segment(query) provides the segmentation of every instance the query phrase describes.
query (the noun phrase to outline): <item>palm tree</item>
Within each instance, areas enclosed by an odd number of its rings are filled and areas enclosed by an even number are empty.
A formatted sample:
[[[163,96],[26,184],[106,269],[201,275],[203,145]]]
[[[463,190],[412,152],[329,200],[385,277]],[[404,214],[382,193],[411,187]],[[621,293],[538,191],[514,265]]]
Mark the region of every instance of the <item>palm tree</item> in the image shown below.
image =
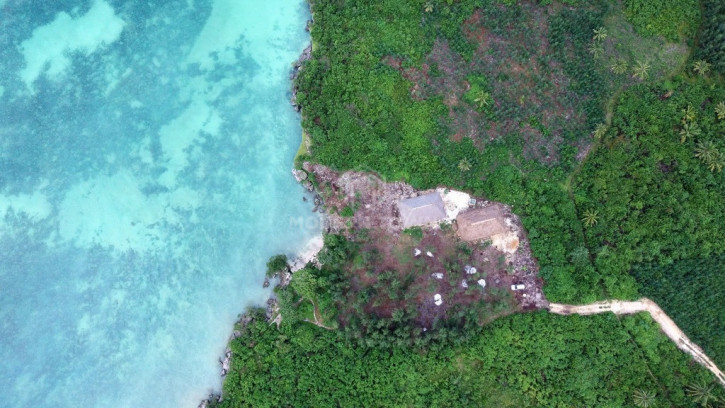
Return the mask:
[[[602,56],[604,49],[601,43],[597,42],[593,42],[590,46],[588,50],[594,57],[594,58],[598,58]]]
[[[643,408],[648,408],[654,406],[655,402],[656,393],[648,391],[642,389],[638,389],[634,391],[633,399],[636,406]]]
[[[685,123],[682,130],[680,132],[681,139],[681,143],[685,143],[688,139],[697,136],[701,134],[701,130],[695,122]]]
[[[593,30],[594,34],[593,39],[600,42],[607,38],[607,32],[606,28],[602,27]]]
[[[637,65],[633,68],[633,77],[642,80],[649,78],[649,74],[650,66],[647,62],[637,61]]]
[[[595,138],[597,139],[601,139],[604,135],[608,129],[608,128],[605,124],[601,123],[596,126],[594,133]]]
[[[598,220],[598,212],[590,209],[585,211],[582,220],[584,223],[586,227],[590,227],[596,224]]]
[[[720,101],[717,106],[716,104],[715,110],[718,119],[721,120],[725,120],[725,102]]]
[[[683,116],[682,121],[683,125],[685,123],[694,121],[696,117],[696,113],[694,109],[691,104],[688,104],[686,108],[682,110]]]
[[[692,398],[693,402],[698,403],[702,407],[711,407],[710,401],[717,401],[716,397],[712,394],[713,385],[707,385],[702,383],[700,384],[693,384],[686,387],[687,395]]]
[[[626,60],[619,58],[621,59],[616,60],[610,67],[611,71],[619,75],[623,74],[627,72],[628,66]]]
[[[705,163],[709,163],[717,159],[721,155],[714,143],[710,141],[705,141],[697,144],[695,151],[695,156]]]
[[[699,75],[703,76],[710,70],[711,64],[707,62],[704,60],[697,60],[693,65],[693,70],[699,74]]]
[[[719,152],[717,156],[716,156],[710,161],[706,163],[706,164],[711,172],[721,172],[725,166],[725,154]]]
[[[429,1],[425,3],[424,7],[424,11],[427,13],[431,13],[433,10],[433,5],[431,1]]]
[[[490,97],[490,93],[483,91],[479,91],[476,98],[474,100],[478,105],[479,109],[481,109],[488,105]]]
[[[461,172],[466,172],[470,170],[471,168],[471,164],[467,158],[464,158],[459,162],[458,167]]]

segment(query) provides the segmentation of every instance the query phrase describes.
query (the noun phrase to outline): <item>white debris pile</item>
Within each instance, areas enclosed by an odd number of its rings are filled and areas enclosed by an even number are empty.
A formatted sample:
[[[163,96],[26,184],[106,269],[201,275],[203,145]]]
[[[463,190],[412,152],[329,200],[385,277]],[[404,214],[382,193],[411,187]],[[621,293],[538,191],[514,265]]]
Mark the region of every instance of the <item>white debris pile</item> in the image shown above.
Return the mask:
[[[486,286],[486,282],[485,279],[480,279],[476,282],[483,288],[487,287]]]
[[[464,192],[440,188],[437,189],[443,200],[446,212],[446,221],[452,222],[461,211],[469,208],[470,195]]]
[[[465,272],[469,275],[472,275],[477,273],[477,269],[476,268],[469,265],[466,265],[464,268]]]
[[[427,256],[432,258],[434,256],[432,252],[428,251],[426,253]]]
[[[464,279],[461,283],[461,286],[464,288],[468,288],[468,282],[465,280]]]
[[[431,276],[436,279],[440,280],[443,279],[443,273],[433,273]]]
[[[438,306],[442,305],[443,302],[442,297],[440,294],[435,294],[434,297],[434,303],[437,307]]]
[[[422,252],[420,249],[416,248],[414,248],[414,255],[415,257],[419,256]]]

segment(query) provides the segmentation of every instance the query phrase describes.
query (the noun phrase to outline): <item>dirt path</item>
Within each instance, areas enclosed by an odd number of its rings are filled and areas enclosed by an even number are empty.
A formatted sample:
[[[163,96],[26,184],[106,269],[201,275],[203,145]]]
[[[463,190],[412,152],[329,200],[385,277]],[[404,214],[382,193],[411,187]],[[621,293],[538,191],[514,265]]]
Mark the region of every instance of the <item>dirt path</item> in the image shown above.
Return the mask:
[[[625,301],[613,300],[598,302],[586,305],[571,305],[551,303],[548,310],[552,313],[562,315],[578,314],[583,315],[590,315],[611,312],[617,315],[632,314],[642,312],[648,312],[659,325],[664,333],[683,351],[689,354],[700,364],[713,373],[718,381],[725,387],[725,375],[705,353],[700,347],[695,344],[684,334],[670,317],[655,303],[649,299],[643,298],[637,301]]]

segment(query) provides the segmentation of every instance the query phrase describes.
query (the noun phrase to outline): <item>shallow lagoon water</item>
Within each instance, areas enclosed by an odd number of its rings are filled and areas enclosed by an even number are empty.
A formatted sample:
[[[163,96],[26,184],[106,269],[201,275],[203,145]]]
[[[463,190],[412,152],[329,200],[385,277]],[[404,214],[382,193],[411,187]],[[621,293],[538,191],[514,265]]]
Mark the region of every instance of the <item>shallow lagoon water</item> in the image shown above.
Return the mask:
[[[119,1],[103,0],[78,1],[0,0],[0,313],[0,397],[18,407],[194,407],[210,390],[220,388],[218,361],[238,313],[247,305],[264,303],[271,291],[261,289],[266,259],[274,253],[295,253],[320,229],[289,170],[300,138],[299,119],[289,105],[289,70],[309,39],[303,28],[309,16],[304,0]]]

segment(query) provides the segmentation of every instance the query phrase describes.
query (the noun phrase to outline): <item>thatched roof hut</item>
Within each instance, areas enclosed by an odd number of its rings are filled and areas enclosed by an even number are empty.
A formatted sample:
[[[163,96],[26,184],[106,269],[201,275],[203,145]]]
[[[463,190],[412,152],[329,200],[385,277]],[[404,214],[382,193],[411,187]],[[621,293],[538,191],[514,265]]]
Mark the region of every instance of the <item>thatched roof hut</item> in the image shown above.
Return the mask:
[[[404,228],[415,226],[423,225],[442,220],[446,217],[446,213],[443,201],[439,193],[434,191],[434,192],[416,197],[402,200],[398,202],[398,207]]]
[[[510,230],[506,226],[504,216],[504,208],[499,205],[492,205],[484,208],[475,209],[459,214],[457,218],[458,234],[460,238],[466,241],[488,240],[494,236],[508,232]]]

